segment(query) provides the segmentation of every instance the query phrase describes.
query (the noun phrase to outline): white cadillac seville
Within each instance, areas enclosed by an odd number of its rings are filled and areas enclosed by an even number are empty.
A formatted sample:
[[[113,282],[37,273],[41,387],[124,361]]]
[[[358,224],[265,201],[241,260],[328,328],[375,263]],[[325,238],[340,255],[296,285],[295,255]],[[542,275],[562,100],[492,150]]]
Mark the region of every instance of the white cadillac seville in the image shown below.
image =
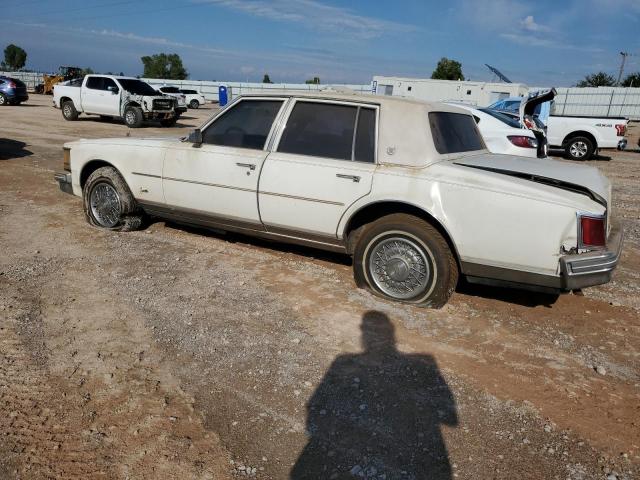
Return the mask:
[[[567,291],[608,282],[618,262],[622,243],[622,232],[611,225],[611,186],[596,168],[554,161],[488,153],[470,112],[452,106],[399,98],[324,92],[314,95],[282,95],[240,96],[186,138],[114,138],[71,142],[64,145],[64,172],[55,175],[62,190],[82,197],[87,220],[94,226],[122,231],[140,228],[144,214],[189,224],[303,244],[352,255],[356,284],[388,299],[432,307],[444,306],[462,275],[472,282],[531,288],[549,291]]]

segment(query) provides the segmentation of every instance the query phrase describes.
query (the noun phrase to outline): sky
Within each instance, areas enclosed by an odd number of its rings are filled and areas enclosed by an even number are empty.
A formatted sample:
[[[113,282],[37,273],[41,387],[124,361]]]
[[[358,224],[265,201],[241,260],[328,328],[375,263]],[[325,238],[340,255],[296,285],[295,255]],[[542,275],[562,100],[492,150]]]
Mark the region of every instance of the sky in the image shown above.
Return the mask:
[[[461,61],[465,78],[490,82],[496,77],[483,65],[487,63],[497,68],[513,81],[531,86],[571,86],[590,73],[602,70],[617,77],[622,50],[634,55],[627,58],[626,73],[640,71],[640,0],[457,0],[439,1],[417,0],[169,0],[5,0],[2,4],[3,15],[0,20],[0,49],[12,42],[28,52],[27,68],[54,72],[61,64],[89,67],[95,71],[141,75],[143,70],[140,57],[162,52],[179,54],[192,80],[260,81],[266,72],[274,82],[301,83],[318,75],[323,83],[369,83],[374,75],[383,75],[428,78],[441,56]]]

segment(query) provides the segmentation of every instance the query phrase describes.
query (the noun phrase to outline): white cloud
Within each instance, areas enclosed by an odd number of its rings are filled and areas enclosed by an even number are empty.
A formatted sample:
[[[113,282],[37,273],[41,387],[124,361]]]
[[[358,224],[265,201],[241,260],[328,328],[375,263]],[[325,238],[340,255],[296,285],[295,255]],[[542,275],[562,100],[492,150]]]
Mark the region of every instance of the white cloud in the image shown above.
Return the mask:
[[[321,30],[340,34],[344,36],[365,39],[376,38],[386,34],[395,33],[405,33],[416,31],[417,27],[408,24],[393,22],[355,14],[349,9],[327,5],[315,0],[275,0],[271,1],[261,0],[193,0],[198,3],[207,3],[224,7],[274,21],[296,23],[312,29]]]
[[[520,22],[521,27],[525,30],[532,32],[545,32],[550,30],[549,27],[544,26],[539,24],[535,22],[533,15],[528,15],[522,20]]]

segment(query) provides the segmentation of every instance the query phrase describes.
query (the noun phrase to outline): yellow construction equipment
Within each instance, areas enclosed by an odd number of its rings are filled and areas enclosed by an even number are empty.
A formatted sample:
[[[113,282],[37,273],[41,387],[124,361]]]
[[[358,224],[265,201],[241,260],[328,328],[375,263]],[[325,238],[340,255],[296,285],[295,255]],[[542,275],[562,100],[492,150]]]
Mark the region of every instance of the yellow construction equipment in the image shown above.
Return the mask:
[[[59,69],[59,74],[53,75],[43,74],[43,83],[36,86],[35,91],[40,94],[53,94],[53,87],[58,83],[76,78],[81,76],[82,71],[79,67],[65,66],[61,66]]]

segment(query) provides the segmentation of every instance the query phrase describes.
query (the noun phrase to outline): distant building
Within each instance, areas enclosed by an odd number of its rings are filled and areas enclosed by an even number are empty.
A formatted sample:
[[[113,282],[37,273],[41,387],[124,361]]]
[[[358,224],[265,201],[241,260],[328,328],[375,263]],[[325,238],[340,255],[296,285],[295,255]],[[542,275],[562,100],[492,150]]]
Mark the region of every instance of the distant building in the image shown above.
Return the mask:
[[[530,89],[525,85],[516,83],[496,83],[469,81],[455,81],[397,77],[373,76],[372,91],[379,95],[390,95],[407,97],[430,101],[445,101],[460,102],[480,107],[485,107],[500,99],[509,97],[526,95]]]

